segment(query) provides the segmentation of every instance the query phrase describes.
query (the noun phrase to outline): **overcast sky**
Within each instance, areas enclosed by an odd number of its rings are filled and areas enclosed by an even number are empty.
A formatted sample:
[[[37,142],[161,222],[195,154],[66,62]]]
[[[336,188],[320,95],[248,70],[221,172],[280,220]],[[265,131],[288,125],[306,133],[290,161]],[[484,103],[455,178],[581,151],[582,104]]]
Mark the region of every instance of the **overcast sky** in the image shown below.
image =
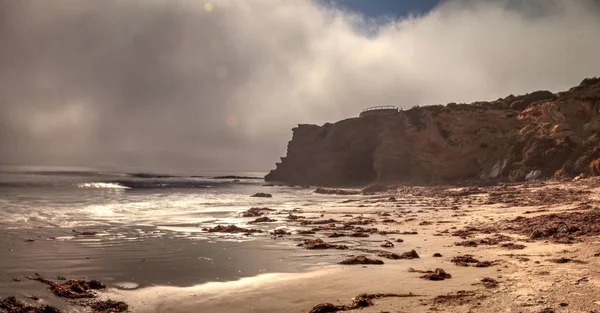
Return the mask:
[[[215,169],[269,170],[284,153],[294,125],[301,123],[321,124],[357,115],[365,107],[391,103],[406,108],[417,105],[484,100],[541,89],[561,91],[579,83],[585,77],[600,76],[600,4],[591,0],[531,0],[515,1],[456,0],[437,4],[433,1],[406,1],[399,7],[396,0],[374,0],[373,6],[364,6],[372,1],[240,0],[116,0],[96,1],[74,0],[0,0],[0,162],[42,165],[125,166],[158,170]]]

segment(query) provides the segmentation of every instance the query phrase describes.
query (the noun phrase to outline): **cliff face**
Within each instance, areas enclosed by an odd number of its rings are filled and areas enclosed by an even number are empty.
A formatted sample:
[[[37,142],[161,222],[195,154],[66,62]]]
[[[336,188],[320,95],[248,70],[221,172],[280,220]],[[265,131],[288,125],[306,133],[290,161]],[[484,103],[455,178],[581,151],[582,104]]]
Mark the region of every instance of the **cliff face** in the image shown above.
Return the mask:
[[[578,86],[556,95],[546,91],[540,91],[519,97],[511,96],[491,102],[479,102],[471,104],[454,104],[418,107],[392,114],[372,114],[323,125],[300,125],[293,129],[293,137],[288,146],[287,156],[264,178],[269,181],[328,186],[364,185],[370,183],[415,182],[419,183],[445,182],[469,179],[507,179],[513,181],[539,177],[587,175],[600,175],[600,79],[586,79]]]

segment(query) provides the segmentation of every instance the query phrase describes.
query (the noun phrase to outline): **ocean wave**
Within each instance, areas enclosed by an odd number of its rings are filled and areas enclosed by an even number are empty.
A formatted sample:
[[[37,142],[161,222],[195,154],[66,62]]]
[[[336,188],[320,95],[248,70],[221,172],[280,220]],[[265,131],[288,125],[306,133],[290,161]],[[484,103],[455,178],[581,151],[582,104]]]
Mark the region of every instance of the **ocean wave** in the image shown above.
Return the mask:
[[[262,178],[247,176],[181,176],[151,173],[142,172],[132,173],[87,171],[65,170],[47,170],[45,171],[14,171],[9,175],[0,175],[0,189],[27,188],[79,189],[116,190],[155,189],[186,189],[209,188],[224,188],[235,185],[254,185],[260,182]]]
[[[37,171],[29,170],[22,171],[16,170],[0,170],[0,173],[6,174],[21,175],[51,176],[60,177],[106,177],[123,176],[123,173],[105,171],[79,170],[35,170]]]
[[[132,179],[100,180],[76,181],[14,181],[4,182],[0,181],[0,189],[5,188],[66,188],[89,189],[135,190],[136,189],[186,189],[209,188],[221,188],[236,185],[253,185],[258,184],[254,181],[228,181],[208,179],[174,179],[170,178],[164,179],[144,179],[134,178]]]
[[[245,176],[227,175],[225,176],[216,176],[211,178],[214,179],[240,179],[257,180],[261,180],[265,179],[263,177]]]
[[[108,182],[89,182],[87,183],[80,183],[76,185],[80,188],[85,188],[104,189],[130,189],[130,187],[124,186],[118,183]]]
[[[147,180],[120,180],[112,182],[119,185],[124,186],[130,189],[158,189],[162,188],[173,189],[200,188],[207,188],[221,186],[229,184],[225,182],[208,182],[204,180],[171,179],[159,179]]]
[[[136,178],[168,178],[179,177],[179,176],[163,174],[145,173],[141,172],[143,173],[127,173],[127,175]]]

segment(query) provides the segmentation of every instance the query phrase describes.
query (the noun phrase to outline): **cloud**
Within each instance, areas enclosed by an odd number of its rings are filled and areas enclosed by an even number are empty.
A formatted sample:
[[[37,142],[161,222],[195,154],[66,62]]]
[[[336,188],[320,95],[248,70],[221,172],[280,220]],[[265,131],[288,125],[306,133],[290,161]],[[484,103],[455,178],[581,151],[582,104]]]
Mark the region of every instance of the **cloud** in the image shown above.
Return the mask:
[[[364,107],[392,103],[406,108],[416,105],[483,100],[541,89],[562,90],[600,72],[598,30],[600,26],[600,9],[597,1],[538,0],[532,1],[447,1],[426,15],[385,22],[366,20],[359,15],[311,1],[254,0],[250,1],[220,0],[209,2],[186,0],[161,0],[103,1],[60,0],[51,1],[0,1],[0,162],[101,166],[135,166],[164,170],[211,169],[268,170],[284,152],[293,127],[299,123],[323,123],[357,115]]]

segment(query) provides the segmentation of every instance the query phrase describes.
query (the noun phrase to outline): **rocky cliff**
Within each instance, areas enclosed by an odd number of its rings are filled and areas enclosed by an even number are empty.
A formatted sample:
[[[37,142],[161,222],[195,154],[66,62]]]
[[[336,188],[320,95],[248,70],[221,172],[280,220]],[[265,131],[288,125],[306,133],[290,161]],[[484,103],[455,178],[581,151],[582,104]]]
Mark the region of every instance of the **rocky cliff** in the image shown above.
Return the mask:
[[[341,186],[405,182],[426,183],[447,182],[474,179],[484,180],[495,179],[517,181],[541,177],[570,177],[578,175],[600,175],[600,78],[586,79],[578,86],[557,94],[546,91],[539,91],[521,96],[510,96],[491,102],[478,102],[470,104],[454,104],[417,107],[394,114],[370,114],[323,125],[300,125],[293,129],[293,136],[288,145],[287,156],[264,178],[268,181],[329,186]]]

